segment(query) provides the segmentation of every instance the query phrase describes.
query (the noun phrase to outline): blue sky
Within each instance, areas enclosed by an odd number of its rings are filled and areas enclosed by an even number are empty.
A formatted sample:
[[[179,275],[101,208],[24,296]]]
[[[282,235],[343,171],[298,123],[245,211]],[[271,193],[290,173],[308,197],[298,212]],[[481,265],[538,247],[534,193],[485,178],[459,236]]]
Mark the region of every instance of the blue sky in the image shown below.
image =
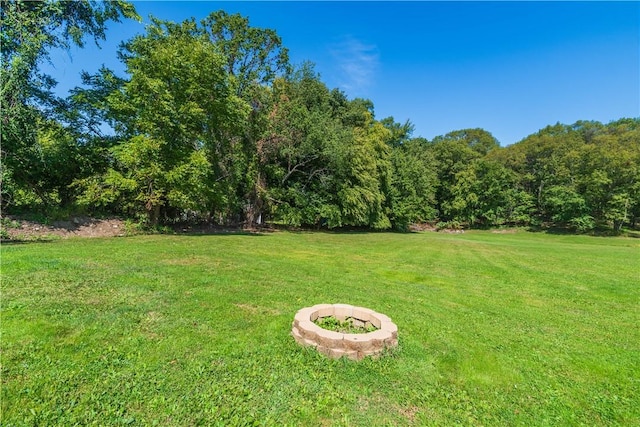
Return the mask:
[[[59,81],[58,91],[62,93],[79,84],[79,70],[94,72],[103,64],[122,74],[123,68],[116,58],[117,44],[143,31],[149,15],[168,20],[181,21],[192,16],[201,19],[218,9],[249,16],[251,26],[275,29],[289,49],[292,62],[296,65],[308,60],[315,63],[323,81],[331,88],[338,87],[350,97],[366,97],[374,102],[376,119],[392,116],[399,122],[410,120],[415,126],[414,135],[430,139],[457,129],[481,127],[492,133],[503,145],[514,143],[548,125],[558,122],[570,124],[578,120],[597,120],[605,123],[621,117],[640,117],[640,2],[273,2],[147,1],[134,3],[144,22],[111,23],[101,50],[89,42],[84,49],[53,53],[51,63],[43,67]]]

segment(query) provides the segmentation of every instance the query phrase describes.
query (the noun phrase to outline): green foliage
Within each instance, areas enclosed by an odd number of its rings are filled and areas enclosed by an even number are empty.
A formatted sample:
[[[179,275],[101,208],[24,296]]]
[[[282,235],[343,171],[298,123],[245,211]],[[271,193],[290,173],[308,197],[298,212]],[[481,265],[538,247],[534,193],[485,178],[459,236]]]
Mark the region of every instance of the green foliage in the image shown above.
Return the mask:
[[[218,11],[210,14],[202,23],[203,30],[207,38],[218,50],[224,58],[224,68],[228,77],[235,88],[237,96],[251,107],[251,112],[242,121],[236,120],[236,131],[227,133],[225,137],[232,148],[224,169],[228,171],[224,179],[229,185],[227,192],[228,205],[223,216],[241,217],[248,226],[253,226],[260,221],[265,210],[266,200],[266,175],[261,137],[266,128],[270,112],[269,88],[276,78],[289,74],[288,50],[282,46],[282,40],[274,30],[249,26],[249,19],[238,14],[230,15],[223,11]]]
[[[8,229],[12,229],[19,228],[20,224],[19,222],[6,217],[0,217],[0,240],[10,240],[11,236],[9,233]]]
[[[380,123],[387,129],[391,132],[391,134],[388,142],[392,147],[396,148],[410,141],[410,137],[414,130],[414,126],[408,119],[404,124],[396,123],[393,117],[388,117],[381,120],[380,119]]]
[[[518,188],[517,175],[498,163],[483,159],[476,159],[467,165],[467,167],[456,174],[455,183],[450,191],[453,198],[450,202],[444,204],[445,210],[456,220],[469,225],[492,226],[510,225],[528,223],[530,218],[528,213],[531,208],[531,203],[527,203],[527,194]]]
[[[122,1],[105,2],[81,1],[15,1],[3,0],[0,7],[1,53],[0,89],[2,145],[2,184],[7,178],[9,186],[2,189],[2,205],[25,205],[24,201],[19,198],[21,192],[34,192],[46,209],[53,204],[69,204],[72,198],[65,187],[75,179],[79,171],[73,168],[78,164],[77,155],[80,150],[70,138],[71,133],[53,121],[64,108],[63,102],[50,92],[56,84],[52,78],[39,70],[40,64],[48,59],[49,51],[54,48],[68,49],[72,45],[83,46],[87,37],[96,41],[104,39],[107,21],[138,17],[132,4]]]
[[[474,161],[479,159],[498,147],[498,142],[491,134],[481,129],[467,129],[452,132],[444,136],[436,137],[433,141],[431,148],[437,163],[438,185],[436,196],[439,217],[445,221],[454,220],[465,222],[471,225],[478,219],[478,213],[479,195],[469,187],[479,185],[475,179]]]
[[[212,13],[201,22],[211,43],[217,46],[225,61],[225,69],[228,75],[232,76],[237,83],[237,93],[240,97],[248,93],[254,84],[270,84],[280,73],[289,71],[289,61],[288,50],[282,46],[281,39],[274,30],[249,26],[249,19],[238,14],[229,15],[225,11],[221,10]]]
[[[355,226],[369,226],[375,229],[385,229],[390,228],[391,224],[384,206],[386,195],[390,186],[391,166],[387,142],[391,133],[379,123],[374,123],[363,128],[355,128],[352,142],[344,147],[343,156],[337,172],[338,178],[338,197],[344,225]]]
[[[292,225],[334,228],[347,227],[407,230],[412,223],[432,222],[455,223],[465,227],[488,227],[510,225],[541,225],[585,231],[607,228],[619,233],[625,225],[635,227],[640,217],[640,119],[632,118],[604,124],[582,120],[572,125],[554,124],[504,149],[486,129],[459,129],[429,141],[412,137],[412,122],[396,123],[392,116],[376,121],[371,100],[349,98],[340,90],[327,88],[309,62],[292,70],[287,49],[275,30],[251,26],[247,17],[218,10],[199,23],[192,19],[179,24],[154,20],[144,33],[124,43],[119,54],[128,73],[125,79],[104,68],[95,75],[82,74],[85,87],[74,89],[65,101],[51,94],[56,82],[39,69],[51,50],[104,39],[107,21],[138,17],[132,5],[122,1],[2,1],[0,12],[2,29],[1,118],[0,206],[13,211],[112,213],[123,215],[151,226],[188,220],[252,226],[268,221]],[[105,123],[116,132],[108,137],[101,132]]]
[[[270,102],[271,108],[265,131],[259,141],[259,152],[265,166],[266,195],[269,211],[273,219],[293,225],[317,225],[327,220],[326,213],[335,210],[327,207],[335,204],[335,169],[340,153],[336,148],[341,146],[341,141],[345,132],[337,121],[331,114],[329,107],[330,95],[328,90],[315,74],[312,68],[307,64],[290,78],[276,80],[272,89]],[[340,221],[339,215],[331,214],[332,221]]]
[[[603,224],[619,231],[624,223],[636,221],[640,199],[638,191],[640,156],[640,119],[623,119],[606,125],[595,122],[578,122],[572,126],[560,125],[550,126],[514,145],[490,155],[518,174],[520,184],[530,197],[536,201],[536,214],[541,221],[548,221],[559,226],[568,226],[581,231],[587,231]]]
[[[266,130],[259,142],[260,154],[265,164],[266,192],[271,214],[276,221],[294,225],[326,226],[332,228],[346,226],[360,226],[385,229],[390,227],[387,204],[387,195],[390,190],[392,172],[387,142],[391,132],[375,121],[361,100],[348,101],[338,92],[330,92],[314,72],[310,64],[306,64],[290,79],[276,80],[272,92],[272,109]],[[360,116],[358,127],[346,126],[345,121],[354,122],[355,116]]]
[[[438,231],[445,230],[454,230],[458,231],[463,229],[462,223],[460,221],[456,220],[453,220],[449,221],[441,221],[436,224],[436,228]]]
[[[324,329],[330,330],[335,332],[351,334],[366,333],[372,332],[376,330],[375,326],[371,325],[368,326],[355,324],[354,319],[350,317],[342,321],[333,316],[329,316],[325,317],[319,317],[314,323]]]
[[[435,208],[436,202],[436,190],[438,186],[437,165],[432,152],[428,148],[426,141],[422,139],[413,139],[393,149],[391,155],[391,161],[393,170],[390,193],[391,205],[391,217],[394,228],[405,232],[412,223],[422,223],[434,220],[438,216]]]
[[[233,193],[234,189],[224,188],[223,180],[228,177],[233,147],[226,135],[234,132],[234,123],[243,121],[249,108],[234,95],[234,89],[224,71],[224,59],[204,36],[193,22],[187,21],[180,25],[156,21],[148,30],[146,35],[136,37],[126,45],[123,55],[126,59],[127,70],[131,78],[107,96],[107,108],[124,140],[110,150],[116,163],[104,175],[103,183],[111,187],[113,191],[106,191],[100,203],[111,203],[121,197],[134,203],[117,207],[131,214],[145,213],[151,224],[155,224],[173,210],[178,212],[195,211],[207,215],[216,210],[225,210],[223,195]],[[98,194],[85,186],[88,194]],[[184,52],[180,57],[173,54],[177,51]]]

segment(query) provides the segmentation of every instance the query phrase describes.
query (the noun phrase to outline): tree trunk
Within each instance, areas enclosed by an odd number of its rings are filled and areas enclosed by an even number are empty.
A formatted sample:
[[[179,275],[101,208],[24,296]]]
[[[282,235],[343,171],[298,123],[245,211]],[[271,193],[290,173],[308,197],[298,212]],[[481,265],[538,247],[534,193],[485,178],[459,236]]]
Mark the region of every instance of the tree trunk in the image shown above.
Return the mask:
[[[615,232],[618,233],[622,230],[622,227],[624,223],[624,221],[620,220],[614,220],[614,222],[613,227]]]
[[[160,208],[161,208],[160,204],[156,204],[147,208],[147,209],[149,220],[150,225],[153,227],[157,226],[159,222],[160,212]]]
[[[262,195],[266,188],[266,183],[262,173],[259,172],[254,186],[248,198],[248,202],[245,214],[245,226],[251,228],[262,225],[262,212],[264,204],[263,196]]]

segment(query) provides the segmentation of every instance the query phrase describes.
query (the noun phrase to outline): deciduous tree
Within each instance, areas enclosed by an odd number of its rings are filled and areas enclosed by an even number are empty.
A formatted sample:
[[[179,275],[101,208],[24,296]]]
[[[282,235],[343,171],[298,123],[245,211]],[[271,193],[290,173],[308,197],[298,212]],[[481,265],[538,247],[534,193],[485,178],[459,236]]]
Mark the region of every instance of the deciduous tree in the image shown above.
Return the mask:
[[[105,39],[106,22],[129,18],[138,18],[134,8],[129,2],[121,1],[102,2],[88,1],[36,1],[2,0],[0,4],[0,37],[1,55],[0,90],[2,142],[2,169],[0,177],[10,179],[13,189],[21,188],[35,192],[45,204],[49,199],[48,190],[43,183],[49,180],[71,182],[76,176],[55,177],[46,175],[55,169],[55,164],[43,164],[52,159],[42,154],[58,143],[53,137],[61,135],[55,158],[57,162],[62,155],[74,156],[63,147],[69,148],[67,136],[59,132],[53,134],[41,127],[50,128],[51,121],[56,119],[56,110],[63,102],[51,92],[56,83],[52,77],[42,72],[39,66],[48,59],[49,52],[55,48],[67,49],[72,45],[83,46],[88,39],[97,41]],[[3,203],[7,201],[6,187],[2,185]],[[62,163],[73,162],[71,156]]]

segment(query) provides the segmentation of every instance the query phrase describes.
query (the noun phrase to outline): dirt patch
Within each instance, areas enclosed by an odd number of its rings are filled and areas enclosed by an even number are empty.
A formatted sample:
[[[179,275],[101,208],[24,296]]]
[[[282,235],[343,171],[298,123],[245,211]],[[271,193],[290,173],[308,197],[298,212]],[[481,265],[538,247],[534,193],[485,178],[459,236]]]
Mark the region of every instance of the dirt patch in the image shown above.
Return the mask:
[[[409,225],[409,231],[414,232],[418,232],[429,231],[434,232],[438,230],[434,224],[426,223],[416,223],[418,224],[413,224]]]
[[[492,233],[499,234],[513,234],[518,232],[518,229],[516,228],[506,228],[504,229],[495,229],[491,231]]]
[[[126,235],[125,224],[123,220],[114,218],[106,219],[97,219],[86,217],[74,217],[67,221],[54,221],[49,224],[44,224],[37,222],[20,219],[8,216],[3,218],[2,228],[9,235],[11,240],[46,240],[54,238],[85,237],[111,237],[122,236]]]

